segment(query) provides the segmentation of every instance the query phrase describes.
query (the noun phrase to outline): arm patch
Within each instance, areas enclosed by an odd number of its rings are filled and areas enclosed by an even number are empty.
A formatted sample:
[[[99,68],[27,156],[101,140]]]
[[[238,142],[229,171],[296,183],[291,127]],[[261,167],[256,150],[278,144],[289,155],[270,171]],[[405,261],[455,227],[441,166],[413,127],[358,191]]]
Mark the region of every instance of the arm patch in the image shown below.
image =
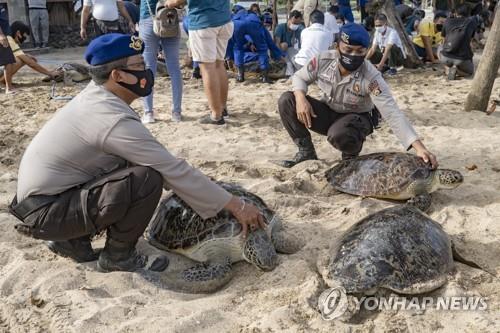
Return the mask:
[[[376,81],[378,80],[374,80],[369,84],[368,88],[371,94],[373,94],[375,96],[379,96],[381,94],[381,90],[378,82]]]
[[[308,72],[314,72],[316,71],[318,66],[317,62],[317,58],[315,57],[313,57],[310,61],[307,67]]]

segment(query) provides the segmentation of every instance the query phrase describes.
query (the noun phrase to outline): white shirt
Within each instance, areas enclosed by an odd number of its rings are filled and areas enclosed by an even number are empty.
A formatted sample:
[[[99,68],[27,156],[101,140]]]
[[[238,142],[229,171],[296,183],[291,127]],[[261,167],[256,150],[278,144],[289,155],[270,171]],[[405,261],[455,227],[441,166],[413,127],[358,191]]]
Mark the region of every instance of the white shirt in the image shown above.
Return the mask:
[[[326,29],[324,25],[317,23],[310,26],[302,31],[301,36],[301,48],[297,54],[294,59],[296,63],[303,66],[313,57],[323,52],[328,50],[332,45],[334,40],[332,32]]]
[[[325,28],[335,34],[338,33],[339,33],[339,27],[337,23],[336,17],[328,12],[326,12],[324,16],[325,18],[325,22],[324,24]]]
[[[386,47],[388,43],[389,44],[394,45],[401,49],[402,52],[405,57],[405,54],[403,46],[400,38],[398,34],[395,29],[392,28],[387,26],[386,29],[385,33],[383,34],[377,31],[375,32],[375,36],[373,40],[373,46],[377,46],[378,45],[381,49]]]
[[[114,21],[119,19],[119,16],[117,4],[117,0],[84,0],[84,6],[92,6],[92,14],[95,19],[106,21]]]

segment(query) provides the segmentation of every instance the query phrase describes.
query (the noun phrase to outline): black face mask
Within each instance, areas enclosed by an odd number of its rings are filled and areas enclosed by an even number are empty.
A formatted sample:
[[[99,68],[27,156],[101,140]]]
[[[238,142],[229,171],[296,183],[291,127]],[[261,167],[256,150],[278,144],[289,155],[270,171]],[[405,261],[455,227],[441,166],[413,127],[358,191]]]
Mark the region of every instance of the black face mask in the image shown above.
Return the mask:
[[[23,44],[24,42],[27,38],[26,36],[22,35],[19,37],[18,36],[18,40],[19,44]]]
[[[117,82],[119,84],[133,93],[140,97],[144,97],[150,95],[152,91],[154,84],[154,77],[153,73],[150,69],[142,70],[132,70],[120,69],[123,71],[133,75],[137,78],[137,82],[134,84],[129,84],[121,82]]]
[[[365,56],[346,55],[340,51],[339,50],[340,58],[340,62],[341,64],[347,71],[352,72],[356,71],[363,63],[365,58]]]
[[[443,25],[441,24],[436,24],[436,30],[439,32],[441,32],[443,27]]]

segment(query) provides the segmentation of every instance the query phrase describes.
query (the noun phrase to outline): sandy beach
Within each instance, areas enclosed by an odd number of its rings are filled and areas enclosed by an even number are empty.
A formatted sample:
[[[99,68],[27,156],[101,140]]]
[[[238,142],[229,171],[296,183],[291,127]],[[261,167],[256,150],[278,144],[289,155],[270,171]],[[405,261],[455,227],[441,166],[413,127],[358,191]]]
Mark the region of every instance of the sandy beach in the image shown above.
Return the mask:
[[[235,277],[225,288],[211,295],[190,295],[169,290],[162,277],[190,264],[189,260],[169,253],[170,267],[163,273],[144,272],[103,274],[96,271],[96,263],[78,264],[54,254],[40,241],[22,236],[13,229],[17,219],[7,213],[7,205],[15,193],[18,166],[24,150],[36,133],[65,102],[49,100],[50,84],[41,82],[42,77],[25,70],[15,80],[23,91],[14,96],[0,95],[0,332],[316,332],[500,332],[500,113],[463,112],[463,104],[472,80],[446,81],[441,68],[436,67],[402,72],[388,81],[400,107],[409,118],[425,143],[438,157],[441,167],[459,170],[465,177],[464,183],[455,190],[434,192],[430,216],[442,225],[462,255],[482,268],[478,269],[459,263],[445,286],[425,296],[481,296],[487,299],[488,309],[484,311],[375,311],[363,313],[355,322],[324,321],[315,306],[319,294],[326,288],[317,266],[327,256],[332,239],[369,214],[395,204],[387,201],[350,196],[333,190],[324,177],[324,172],[340,159],[340,153],[334,150],[323,137],[313,136],[320,160],[305,162],[291,169],[283,169],[268,161],[291,157],[296,151],[281,123],[276,109],[279,95],[292,87],[283,79],[270,86],[251,79],[242,84],[230,79],[229,110],[231,116],[224,128],[199,125],[198,120],[208,109],[201,81],[189,79],[189,70],[185,70],[183,110],[184,122],[170,122],[171,89],[168,78],[159,78],[156,83],[155,108],[160,121],[146,126],[170,151],[215,179],[236,182],[262,197],[279,215],[288,229],[304,241],[305,245],[296,255],[280,255],[280,264],[273,272],[262,272],[244,262],[234,264]],[[385,123],[365,143],[363,153],[404,150]],[[82,48],[41,55],[42,60],[51,65],[78,58]],[[76,95],[85,83],[57,89],[59,95]],[[160,253],[141,239],[139,248],[150,255]],[[492,98],[500,98],[500,79],[493,87]],[[142,102],[137,100],[132,106],[142,115]],[[95,247],[102,247],[105,238],[95,240]],[[319,97],[319,90],[313,86],[311,94]]]

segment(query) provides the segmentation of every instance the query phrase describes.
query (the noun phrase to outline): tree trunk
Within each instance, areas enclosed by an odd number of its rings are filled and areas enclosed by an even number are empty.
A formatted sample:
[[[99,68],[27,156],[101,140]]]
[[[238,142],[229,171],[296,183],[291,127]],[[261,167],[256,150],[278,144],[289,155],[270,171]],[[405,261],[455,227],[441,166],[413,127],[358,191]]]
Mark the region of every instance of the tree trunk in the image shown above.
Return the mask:
[[[415,68],[422,64],[422,62],[418,56],[413,45],[413,43],[409,36],[406,33],[405,28],[400,18],[395,9],[394,1],[388,0],[380,0],[381,10],[387,17],[389,25],[394,28],[397,32],[402,42],[406,56],[405,67],[411,68]]]
[[[293,0],[287,0],[287,20],[288,18],[290,13],[293,7]]]
[[[273,21],[272,26],[273,36],[277,25],[278,25],[278,1],[276,0],[272,0],[273,12],[272,17],[273,15]]]
[[[465,107],[465,111],[477,110],[482,111],[486,111],[494,83],[500,64],[500,11],[497,7],[494,19],[486,44],[473,80],[471,90],[466,98]]]

